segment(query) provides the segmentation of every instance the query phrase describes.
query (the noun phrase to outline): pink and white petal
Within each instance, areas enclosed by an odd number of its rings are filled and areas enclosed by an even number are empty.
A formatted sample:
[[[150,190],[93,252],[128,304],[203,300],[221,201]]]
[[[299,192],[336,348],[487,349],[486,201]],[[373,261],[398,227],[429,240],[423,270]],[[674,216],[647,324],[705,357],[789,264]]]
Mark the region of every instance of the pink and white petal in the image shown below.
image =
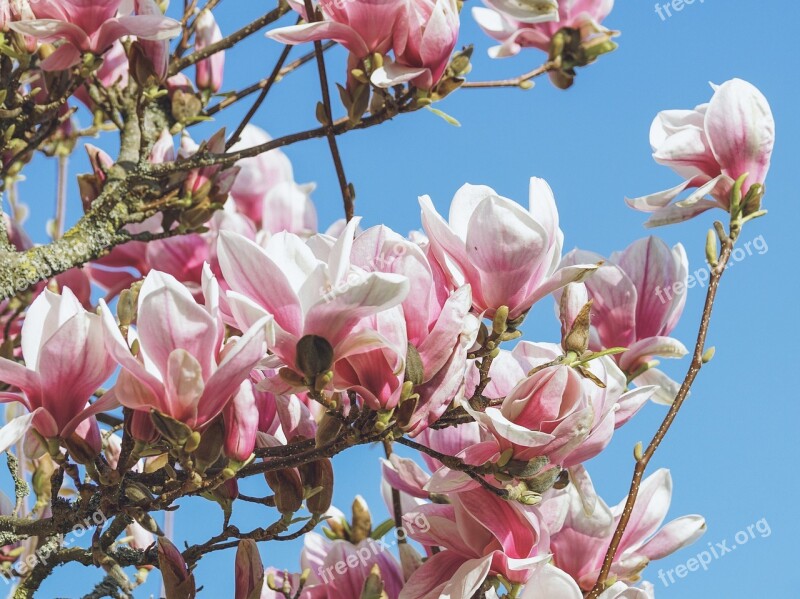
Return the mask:
[[[689,515],[675,519],[664,526],[650,539],[637,549],[636,553],[646,556],[651,561],[659,560],[693,543],[706,532],[707,528],[705,520],[701,515]]]
[[[33,421],[38,410],[33,412],[19,416],[11,420],[0,429],[0,452],[4,452],[17,443],[27,432],[33,425]]]
[[[462,406],[475,420],[487,427],[502,439],[514,444],[530,448],[539,448],[547,446],[556,439],[553,435],[537,431],[533,431],[523,426],[518,425],[508,420],[499,409],[491,407],[484,412],[473,411],[466,403]]]
[[[69,43],[65,43],[60,46],[41,63],[41,68],[45,71],[59,71],[66,70],[74,66],[80,62],[81,53],[75,46]]]
[[[775,123],[768,101],[756,87],[749,83],[740,79],[732,79],[718,87],[709,105],[705,121],[706,133],[715,156],[726,174],[735,179],[744,174],[750,172],[749,183],[763,182],[769,168],[775,139]]]
[[[205,384],[201,365],[190,353],[182,349],[175,349],[170,354],[166,362],[165,385],[167,414],[193,428],[198,425],[198,412],[199,404],[205,388]],[[207,406],[203,405],[204,412]]]
[[[620,396],[618,400],[614,414],[615,420],[615,428],[618,428],[627,423],[641,408],[645,403],[655,395],[658,390],[658,386],[654,385],[648,386],[641,386]]]
[[[0,381],[11,386],[23,390],[26,394],[38,399],[41,395],[41,382],[38,374],[30,370],[23,365],[5,358],[0,357]],[[27,399],[16,394],[9,394],[9,401],[20,401],[30,408]],[[12,397],[19,399],[10,399]]]
[[[250,372],[266,354],[266,343],[268,338],[273,336],[272,332],[273,322],[271,317],[266,317],[252,326],[240,338],[227,342],[235,346],[229,349],[226,345],[225,355],[218,368],[206,383],[202,398],[204,420],[208,421],[220,412],[229,399],[238,389],[240,385],[248,376]]]
[[[429,493],[424,490],[425,486],[430,479],[430,475],[421,469],[413,460],[393,454],[389,460],[381,460],[383,477],[393,488],[408,494],[414,497],[425,499],[429,498]]]
[[[387,89],[393,86],[405,83],[414,79],[419,76],[429,72],[429,69],[404,66],[394,62],[387,62],[381,67],[372,72],[370,79],[373,85],[382,88]]]
[[[655,386],[656,390],[651,398],[654,403],[668,406],[672,404],[680,388],[680,384],[669,377],[661,371],[655,368],[650,368],[632,381],[638,386]]]
[[[369,54],[369,49],[359,34],[349,26],[331,21],[322,21],[320,22],[302,24],[274,29],[266,33],[267,37],[282,43],[292,45],[314,41],[331,40],[338,42],[359,58],[363,58]]]
[[[663,468],[658,470],[644,480],[640,487],[639,494],[627,527],[620,543],[620,549],[623,555],[626,549],[638,546],[657,531],[667,514],[671,500],[672,490],[672,479],[669,470]],[[618,518],[624,505],[624,500],[612,509],[612,513]]]
[[[508,16],[517,21],[530,24],[549,22],[559,21],[559,6],[557,0],[543,0],[535,2],[521,2],[518,0],[487,0],[487,4],[497,10],[501,13]]]
[[[274,316],[277,324],[286,331],[299,337],[302,333],[303,314],[298,298],[287,277],[279,266],[268,255],[265,250],[252,241],[241,235],[228,231],[220,231],[218,245],[218,258],[223,277],[232,290],[243,294],[263,307],[266,311]],[[269,285],[264,285],[263,281],[269,281]]]
[[[531,294],[520,303],[510,315],[512,317],[517,316],[548,295],[570,283],[583,282],[593,273],[597,270],[599,264],[578,264],[576,265],[562,267],[555,272],[546,280]]]
[[[405,276],[394,274],[372,272],[366,274],[343,290],[335,289],[328,300],[323,299],[310,309],[305,318],[304,333],[318,335],[325,338],[335,346],[345,339],[357,322],[363,318],[399,305],[409,293],[409,281]]]
[[[84,420],[97,414],[117,408],[120,404],[116,395],[116,388],[112,388],[104,394],[96,401],[92,404],[87,406],[82,412],[77,415],[62,429],[60,433],[63,438],[69,437]]]
[[[659,336],[655,336],[642,339],[633,344],[622,354],[619,364],[621,369],[625,371],[635,368],[639,364],[648,360],[654,356],[675,359],[680,359],[687,355],[688,351],[686,347],[678,340],[671,337]]]
[[[447,300],[433,328],[417,349],[424,366],[426,380],[430,379],[447,363],[459,337],[464,330],[464,324],[472,304],[470,285],[464,285],[456,290]]]
[[[415,572],[407,582],[400,594],[398,599],[460,599],[473,596],[484,582],[490,571],[492,559],[492,555],[479,559],[465,560],[464,556],[458,554],[452,551],[442,551],[432,556],[419,568]]]
[[[718,202],[712,200],[702,199],[690,206],[682,207],[676,204],[662,209],[654,213],[645,223],[645,227],[652,228],[686,221],[702,213],[711,209],[720,207]]]
[[[691,181],[685,181],[676,187],[637,198],[624,198],[629,207],[642,212],[657,212],[669,205],[669,204],[690,186]]]
[[[157,271],[151,271],[146,277],[141,289],[139,299],[139,316],[137,330],[142,347],[161,373],[165,375],[168,358],[175,349],[185,350],[200,362],[205,379],[211,376],[214,359],[219,348],[212,346],[210,342],[217,338],[217,323],[203,306],[198,304],[188,289],[171,275]]]
[[[436,210],[430,197],[426,195],[419,198],[422,224],[430,242],[430,249],[442,268],[459,286],[467,282],[473,285],[473,294],[480,294],[480,279],[476,270],[467,257],[464,239],[466,235],[467,222],[471,212],[466,216],[466,221],[463,226],[464,232],[464,238],[460,237],[441,216]],[[454,201],[462,196],[470,199],[458,200],[463,204],[470,204],[477,198],[482,199],[486,193],[494,191],[487,188],[473,186],[465,187],[456,194]],[[452,218],[459,219],[454,212]]]
[[[78,48],[88,49],[89,38],[83,29],[67,21],[63,21],[54,19],[29,19],[31,20],[12,21],[7,23],[8,27],[19,33],[30,36],[43,41],[50,42],[62,39],[67,40],[68,44],[73,46],[76,52]]]

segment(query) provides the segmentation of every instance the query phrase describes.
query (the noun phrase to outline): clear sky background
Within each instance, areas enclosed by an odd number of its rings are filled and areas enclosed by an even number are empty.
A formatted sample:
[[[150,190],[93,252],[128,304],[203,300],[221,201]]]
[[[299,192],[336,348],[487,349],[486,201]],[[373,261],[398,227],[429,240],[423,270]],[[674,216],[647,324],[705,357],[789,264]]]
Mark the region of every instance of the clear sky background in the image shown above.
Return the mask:
[[[771,214],[745,227],[742,243],[762,236],[768,250],[743,258],[725,275],[708,341],[718,349],[714,361],[702,372],[690,398],[650,468],[670,467],[675,482],[670,518],[695,512],[706,516],[709,531],[693,546],[648,567],[643,576],[655,584],[658,598],[703,599],[710,597],[795,596],[800,583],[796,559],[799,528],[796,510],[799,414],[793,342],[797,342],[795,242],[798,217],[798,75],[794,29],[800,10],[793,0],[750,2],[742,0],[698,0],[662,21],[650,0],[622,0],[605,24],[622,32],[619,50],[580,72],[574,87],[564,93],[541,78],[533,90],[462,90],[437,106],[463,123],[458,129],[425,111],[400,117],[382,127],[350,133],[339,139],[346,171],[358,191],[357,210],[367,226],[384,223],[403,234],[420,227],[417,196],[430,193],[441,213],[446,213],[453,193],[465,182],[490,185],[503,195],[526,204],[529,176],[546,177],[556,194],[567,251],[577,246],[607,255],[645,235],[644,215],[627,209],[622,199],[667,188],[680,182],[671,171],[652,162],[648,140],[649,124],[660,109],[694,107],[712,96],[708,83],[739,77],[752,82],[769,98],[776,119],[778,138],[764,204]],[[649,440],[664,414],[664,407],[649,404],[631,423],[616,433],[610,448],[588,465],[598,490],[610,505],[621,500],[629,487],[634,443]],[[311,126],[319,91],[314,69],[307,67],[278,84],[254,121],[276,137]],[[379,448],[358,448],[336,459],[336,504],[346,511],[355,493],[365,496],[379,522],[389,515],[379,496]],[[342,214],[339,191],[325,141],[317,140],[287,148],[299,182],[315,181],[319,186],[314,196],[323,229]],[[473,81],[515,76],[540,64],[546,56],[532,49],[511,60],[493,61],[485,56],[490,44],[464,10],[462,42],[475,42]],[[257,35],[228,56],[225,89],[239,88],[269,74],[280,46]],[[36,241],[44,241],[44,222],[52,213],[55,165],[41,162],[21,186],[21,196],[32,208],[29,230]],[[658,580],[658,568],[672,569],[714,544],[738,545],[735,534],[763,519],[769,524],[770,536],[755,538],[668,587]],[[178,509],[176,542],[200,542],[220,531],[221,512],[196,500]],[[684,243],[693,270],[703,267],[705,231],[721,213],[707,213],[693,221],[655,231],[669,243]],[[233,551],[205,559],[196,575],[206,597],[233,597]],[[78,597],[90,591],[101,575],[72,565],[57,571],[41,592],[42,597]],[[264,1],[225,0],[218,11],[223,32],[230,32],[273,5]],[[529,340],[556,341],[558,330],[549,298],[535,307],[526,326]],[[705,291],[691,289],[683,319],[674,334],[689,347],[694,340]],[[297,543],[262,545],[263,563],[293,570],[299,569]],[[237,520],[244,527],[268,525],[272,514],[244,505]],[[327,57],[332,79],[342,81],[344,53],[335,50]],[[76,184],[70,184],[70,213],[75,220],[80,210]],[[665,365],[674,378],[682,377],[689,360]],[[87,170],[82,156],[73,161],[74,173]],[[231,126],[249,103],[220,123]],[[265,487],[259,479],[247,489],[253,493]],[[145,589],[159,592],[155,574]]]

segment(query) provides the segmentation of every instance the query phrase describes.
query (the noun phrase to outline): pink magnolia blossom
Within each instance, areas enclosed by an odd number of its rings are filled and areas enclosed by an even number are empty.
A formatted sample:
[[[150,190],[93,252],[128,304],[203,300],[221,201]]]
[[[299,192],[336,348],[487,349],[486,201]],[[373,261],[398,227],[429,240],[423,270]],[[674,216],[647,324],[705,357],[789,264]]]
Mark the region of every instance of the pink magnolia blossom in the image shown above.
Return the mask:
[[[706,528],[704,519],[698,515],[683,516],[661,527],[671,504],[672,480],[668,470],[661,468],[643,481],[628,525],[611,569],[611,575],[623,582],[636,583],[642,570],[649,562],[660,559],[692,543],[704,533]],[[585,590],[591,589],[599,573],[609,543],[621,515],[625,501],[610,509],[594,492],[590,479],[585,475],[579,491],[573,483],[563,491],[570,499],[567,516],[561,529],[552,535],[551,542],[555,565],[568,574]]]
[[[275,322],[275,344],[271,348],[276,358],[265,366],[285,366],[305,377],[297,362],[297,344],[303,338],[309,336],[322,338],[333,348],[334,360],[381,346],[383,339],[370,330],[354,332],[360,320],[402,303],[409,290],[408,278],[400,275],[364,271],[351,265],[351,252],[358,219],[353,219],[339,238],[335,240],[321,236],[312,237],[307,243],[292,233],[279,233],[271,237],[264,248],[239,235],[223,231],[220,237],[218,251],[221,270],[228,285],[227,301],[234,320],[240,328],[248,328],[256,320],[272,314]]]
[[[151,270],[139,291],[137,327],[129,329],[129,339],[124,339],[108,306],[102,300],[100,306],[108,337],[107,350],[123,368],[114,389],[122,405],[144,413],[155,410],[183,423],[194,430],[200,430],[221,413],[238,392],[254,366],[265,354],[264,344],[270,336],[271,320],[265,317],[247,328],[242,336],[223,343],[225,330],[218,304],[219,288],[209,269],[205,271],[203,284],[206,305],[198,304],[188,290],[170,275]],[[129,348],[137,340],[138,352],[135,357]]]
[[[407,24],[397,29],[394,35],[393,48],[396,60],[377,70],[371,77],[373,83],[382,87],[388,87],[411,80],[417,88],[429,90],[439,82],[448,64],[459,34],[460,24],[459,11],[456,0],[410,0],[406,11]]]
[[[432,555],[409,579],[400,594],[400,599],[436,599],[440,597],[471,597],[490,575],[501,575],[511,582],[523,583],[549,559],[549,531],[541,524],[538,510],[507,501],[482,488],[451,494],[449,504],[426,504],[405,515],[403,519],[409,536],[426,547],[441,547],[441,551]],[[423,529],[417,526],[421,522],[427,523]]]
[[[525,314],[538,300],[569,283],[583,278],[597,266],[590,264],[558,268],[563,240],[553,194],[545,180],[532,178],[530,185],[530,206],[528,211],[513,201],[498,195],[490,187],[466,185],[457,192],[451,204],[449,225],[436,211],[429,196],[420,197],[423,226],[430,240],[429,252],[445,272],[455,289],[468,282],[472,290],[473,309],[491,319],[500,306],[508,306],[510,319],[515,319]]]
[[[115,367],[114,360],[105,352],[103,327],[100,317],[86,311],[69,288],[65,288],[61,296],[46,290],[34,300],[27,313],[21,332],[22,355],[25,365],[0,357],[0,380],[20,390],[0,393],[0,402],[18,401],[31,413],[15,418],[0,430],[0,447],[4,451],[32,427],[43,439],[69,439],[77,429],[87,444],[98,453],[101,448],[97,425],[93,418],[88,420],[93,414],[116,405],[113,394],[107,394],[90,407],[86,404],[99,386],[108,379]]]
[[[628,376],[637,372],[654,357],[681,358],[688,352],[681,342],[669,336],[677,324],[683,311],[686,299],[688,272],[688,260],[683,246],[677,243],[671,250],[661,239],[650,237],[636,241],[623,251],[614,254],[607,260],[591,252],[575,250],[564,257],[563,266],[589,261],[604,262],[585,283],[589,296],[593,301],[590,349],[596,351],[616,347],[627,348],[626,352],[614,356],[620,367]],[[657,402],[670,404],[678,390],[678,385],[660,371],[650,368],[634,381],[639,385],[657,385],[661,387],[654,397]]]
[[[632,208],[652,214],[646,224],[651,227],[684,221],[714,207],[730,211],[730,195],[733,184],[739,177],[749,174],[742,189],[745,194],[753,184],[764,184],[769,168],[775,139],[775,123],[769,104],[761,92],[753,85],[740,79],[734,79],[713,87],[714,95],[709,103],[698,106],[693,110],[669,110],[659,113],[651,126],[650,141],[656,162],[670,167],[686,181],[674,188],[646,196],[625,200]],[[694,189],[687,197],[675,203],[670,203],[687,189]]]
[[[409,0],[350,0],[346,2],[339,0],[320,0],[319,5],[325,17],[322,21],[279,28],[268,32],[266,36],[286,44],[296,44],[327,39],[333,40],[341,44],[357,59],[364,59],[374,53],[385,54],[391,49],[396,28],[408,27],[406,12]]]
[[[92,2],[81,0],[39,0],[31,4],[36,19],[12,22],[9,26],[14,30],[47,42],[63,40],[63,44],[40,65],[46,70],[64,70],[78,63],[82,53],[90,52],[99,55],[107,51],[115,41],[125,36],[132,35],[145,40],[165,40],[177,36],[182,29],[179,23],[160,14],[117,15],[122,0],[100,0]]]
[[[225,59],[224,51],[220,51],[196,63],[196,83],[199,90],[208,90],[215,94],[222,87]],[[196,20],[195,43],[195,51],[201,51],[222,39],[222,33],[211,11],[206,9],[201,11]]]
[[[519,7],[520,3],[513,0],[486,0],[486,4],[492,8],[476,7],[472,9],[473,16],[485,33],[502,44],[490,49],[489,53],[494,59],[516,55],[525,47],[533,47],[549,53],[552,40],[556,33],[564,27],[579,30],[585,39],[597,33],[610,33],[607,29],[600,25],[613,8],[614,0],[566,0],[537,3],[530,17],[526,18],[531,9]]]

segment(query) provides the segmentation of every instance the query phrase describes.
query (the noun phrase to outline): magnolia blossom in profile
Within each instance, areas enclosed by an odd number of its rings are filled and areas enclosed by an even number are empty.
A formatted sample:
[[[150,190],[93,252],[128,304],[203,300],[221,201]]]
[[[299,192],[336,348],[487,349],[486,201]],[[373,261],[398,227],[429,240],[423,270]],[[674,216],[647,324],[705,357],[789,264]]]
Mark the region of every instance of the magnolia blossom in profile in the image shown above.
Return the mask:
[[[203,60],[196,62],[196,82],[199,90],[208,90],[215,93],[221,88],[224,72],[225,56],[224,51],[220,51]],[[222,33],[211,11],[206,9],[197,16],[195,24],[195,51],[201,51],[222,39]]]
[[[658,385],[658,390],[653,398],[660,403],[671,404],[678,390],[678,385],[659,370],[647,367],[652,357],[681,358],[689,352],[680,341],[669,336],[677,324],[685,306],[688,276],[688,260],[683,246],[677,243],[672,249],[655,236],[637,240],[622,252],[613,253],[607,260],[589,251],[574,250],[564,257],[561,265],[566,265],[591,261],[603,263],[584,284],[593,303],[590,349],[597,351],[612,348],[627,348],[625,352],[615,356],[620,367],[628,376],[637,375],[634,382],[638,385]]]
[[[714,92],[711,101],[692,110],[666,110],[657,115],[650,129],[650,141],[656,162],[670,167],[686,181],[676,187],[646,196],[625,200],[632,208],[652,214],[645,225],[651,227],[684,221],[716,206],[730,212],[730,196],[734,182],[744,175],[748,175],[743,187],[744,194],[755,184],[763,184],[769,170],[775,139],[775,123],[768,101],[754,85],[740,79],[733,79],[718,86],[712,85]],[[688,189],[693,189],[688,196],[674,203],[670,203]]]
[[[532,178],[530,182],[530,198],[528,211],[512,200],[500,196],[491,188],[484,186],[465,185],[456,194],[451,204],[449,224],[438,214],[429,196],[420,197],[423,227],[429,238],[429,252],[444,271],[454,289],[466,283],[471,285],[474,310],[491,319],[500,306],[508,306],[510,320],[523,315],[540,299],[569,283],[580,280],[597,267],[593,264],[573,265],[559,268],[563,239],[554,198],[549,185],[542,179]]]
[[[115,367],[114,361],[105,349],[103,325],[98,315],[87,312],[69,288],[64,288],[61,296],[46,290],[36,298],[29,309],[21,330],[22,355],[25,365],[0,357],[0,380],[18,390],[0,392],[0,402],[17,401],[31,413],[15,418],[0,430],[0,450],[5,451],[32,427],[43,439],[69,439],[80,425],[78,433],[84,444],[97,454],[101,448],[99,433],[94,419],[88,420],[94,413],[116,407],[114,396],[109,393],[89,407],[87,403],[97,389],[109,378]],[[32,441],[27,448],[34,454],[41,454],[44,448]]]
[[[270,339],[271,320],[268,316],[252,324],[241,337],[233,337],[223,344],[225,329],[219,310],[219,290],[216,280],[207,267],[203,281],[205,304],[199,304],[185,287],[169,275],[156,271],[149,272],[139,292],[137,327],[129,327],[127,340],[123,338],[115,319],[107,305],[101,300],[100,306],[107,334],[107,350],[123,368],[112,391],[124,406],[145,413],[155,410],[180,422],[194,430],[200,430],[220,414],[237,393],[253,368],[266,353],[265,343]],[[132,345],[138,349],[135,356],[131,350]]]
[[[64,70],[78,63],[83,53],[103,54],[118,39],[131,35],[144,40],[165,40],[178,36],[181,31],[181,24],[160,14],[118,15],[122,0],[100,0],[88,3],[81,0],[40,0],[30,4],[36,19],[12,22],[8,24],[14,30],[46,42],[65,41],[41,63],[44,70]]]
[[[521,3],[515,0],[484,0],[490,8],[474,7],[471,12],[476,21],[486,34],[502,44],[489,50],[490,57],[499,58],[516,55],[524,48],[530,47],[549,52],[553,37],[563,28],[577,29],[586,40],[599,33],[610,34],[609,30],[601,26],[602,21],[606,18],[613,8],[614,0],[570,0]]]
[[[638,581],[642,570],[651,562],[665,557],[697,540],[706,530],[705,520],[701,516],[691,515],[680,517],[662,526],[670,506],[672,491],[672,480],[668,469],[659,469],[642,482],[630,521],[622,538],[610,575],[621,582],[633,584]],[[565,572],[585,591],[593,587],[601,569],[607,548],[621,516],[625,501],[610,509],[595,493],[590,479],[584,471],[578,480],[560,492],[569,497],[567,515],[560,530],[552,535],[550,544],[554,565]]]

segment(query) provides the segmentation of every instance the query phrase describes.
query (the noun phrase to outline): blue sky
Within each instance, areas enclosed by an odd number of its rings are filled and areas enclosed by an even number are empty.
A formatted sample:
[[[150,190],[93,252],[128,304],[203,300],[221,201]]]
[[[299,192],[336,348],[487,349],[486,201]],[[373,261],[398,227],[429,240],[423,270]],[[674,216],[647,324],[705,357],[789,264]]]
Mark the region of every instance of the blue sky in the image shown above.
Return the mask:
[[[580,72],[574,88],[564,93],[542,78],[533,90],[462,90],[437,106],[462,122],[456,129],[426,111],[401,117],[381,127],[350,133],[339,139],[347,174],[357,187],[357,209],[366,226],[383,223],[402,233],[420,227],[417,196],[430,193],[441,213],[447,211],[452,194],[465,182],[491,185],[501,194],[525,203],[529,176],[546,177],[556,194],[567,251],[576,246],[606,255],[645,235],[644,216],[627,208],[622,199],[659,190],[680,182],[670,170],[653,163],[648,142],[649,123],[660,109],[692,107],[711,98],[708,83],[739,77],[754,83],[769,98],[777,123],[778,139],[764,203],[770,214],[745,228],[743,243],[761,236],[767,250],[743,258],[725,275],[708,341],[718,349],[715,359],[703,372],[676,423],[650,467],[670,467],[675,482],[671,517],[698,512],[707,518],[708,532],[693,546],[649,567],[644,573],[660,598],[700,599],[709,597],[792,596],[800,583],[800,573],[794,563],[799,528],[791,501],[796,491],[798,401],[792,380],[791,345],[798,333],[791,297],[798,291],[791,247],[798,210],[796,183],[799,127],[796,45],[789,27],[800,11],[792,0],[753,3],[742,0],[699,0],[662,21],[649,1],[620,2],[605,24],[622,32],[619,50]],[[665,411],[651,404],[616,435],[609,450],[588,465],[596,486],[609,504],[617,503],[628,490],[634,443],[649,440]],[[312,67],[281,81],[253,121],[276,137],[312,125],[319,89]],[[325,141],[317,140],[288,148],[298,181],[318,183],[314,197],[323,227],[342,215],[338,188]],[[336,503],[345,510],[357,492],[365,496],[379,521],[388,515],[378,495],[379,449],[359,448],[337,459]],[[543,62],[543,54],[532,49],[511,60],[493,61],[486,57],[487,41],[465,12],[462,40],[476,43],[472,80],[493,79],[520,74]],[[269,73],[280,46],[256,35],[227,59],[226,87],[241,87]],[[764,518],[772,534],[755,538],[668,587],[658,580],[658,568],[673,569],[716,543],[736,544],[735,535]],[[42,242],[44,221],[50,217],[55,165],[39,163],[21,186],[21,196],[32,209],[29,231]],[[184,503],[177,515],[177,539],[198,542],[219,532],[220,510],[194,502]],[[655,231],[668,242],[685,244],[692,270],[702,267],[705,232],[717,214],[705,214],[691,222]],[[233,553],[205,559],[197,575],[206,597],[231,596]],[[62,569],[45,585],[42,596],[76,596],[88,592],[100,576],[75,566]],[[531,340],[553,341],[558,333],[550,300],[535,306],[526,327]],[[219,11],[223,31],[231,32],[270,3],[224,2]],[[675,335],[688,345],[693,344],[704,293],[695,286]],[[296,544],[262,546],[264,564],[297,569]],[[266,526],[270,513],[244,507],[240,522]],[[332,79],[342,81],[344,53],[333,51],[328,59]],[[71,216],[78,218],[77,186],[70,188]],[[673,377],[681,377],[687,362],[666,364]],[[75,173],[86,169],[83,157],[74,161]],[[239,110],[220,122],[232,126]],[[146,588],[156,593],[155,578]]]

